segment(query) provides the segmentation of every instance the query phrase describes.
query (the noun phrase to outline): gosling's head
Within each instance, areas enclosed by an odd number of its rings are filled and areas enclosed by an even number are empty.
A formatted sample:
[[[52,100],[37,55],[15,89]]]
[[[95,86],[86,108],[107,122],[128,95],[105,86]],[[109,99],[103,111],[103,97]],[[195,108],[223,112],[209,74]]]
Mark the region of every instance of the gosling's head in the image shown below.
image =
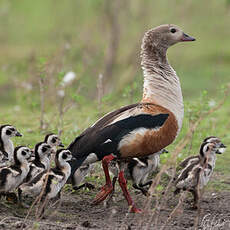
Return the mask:
[[[53,133],[49,133],[51,134],[47,134],[45,137],[44,142],[45,142],[51,146],[52,147],[56,146],[63,147],[64,147],[64,146],[61,141],[59,137],[55,134]]]
[[[55,156],[55,163],[58,168],[61,168],[65,166],[67,164],[65,163],[71,161],[73,157],[72,156],[71,152],[69,150],[65,149],[60,149],[58,150],[57,151],[57,152]]]
[[[12,137],[18,136],[22,136],[22,134],[18,132],[16,128],[14,126],[7,124],[8,125],[4,125],[0,126],[0,134],[2,139],[6,139],[4,138],[8,139]]]
[[[203,142],[201,145],[200,150],[200,156],[203,158],[208,158],[216,154],[221,154],[221,152],[219,150],[218,146],[214,143],[207,142]]]
[[[29,148],[26,146],[17,146],[14,150],[14,161],[16,164],[25,162],[26,161],[30,158],[33,151]]]
[[[212,136],[208,136],[210,137],[205,138],[203,142],[214,143],[218,149],[217,152],[220,154],[224,152],[225,152],[226,148],[227,148],[218,137]]]
[[[49,157],[51,152],[51,146],[44,142],[40,142],[36,144],[34,150],[35,158],[39,160],[40,159],[42,159],[47,156]]]

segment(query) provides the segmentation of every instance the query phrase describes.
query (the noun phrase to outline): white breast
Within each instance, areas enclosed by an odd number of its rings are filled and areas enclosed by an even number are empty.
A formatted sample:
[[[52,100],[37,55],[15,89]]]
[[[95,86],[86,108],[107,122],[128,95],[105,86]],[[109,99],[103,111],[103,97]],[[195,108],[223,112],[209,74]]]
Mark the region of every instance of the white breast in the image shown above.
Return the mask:
[[[67,162],[65,167],[62,171],[64,174],[64,176],[56,175],[56,176],[52,181],[51,186],[51,190],[47,195],[48,198],[50,199],[56,197],[57,195],[66,183],[66,182],[69,177],[71,172],[71,168],[69,164]]]
[[[23,181],[26,177],[29,171],[29,167],[28,164],[23,164],[21,168],[22,172],[19,174],[18,172],[11,169],[12,173],[11,173],[8,175],[6,184],[4,190],[6,192],[11,191],[18,187]]]
[[[49,158],[45,156],[45,157],[42,158],[41,163],[45,166],[45,170],[47,170],[50,166],[50,159]]]
[[[10,139],[6,139],[5,141],[4,139],[4,143],[5,151],[8,153],[9,161],[13,161],[13,157],[14,147],[13,143]]]
[[[216,156],[215,154],[214,154],[210,156],[206,164],[204,165],[200,174],[200,183],[199,181],[200,188],[204,188],[202,187],[206,186],[210,179],[212,175],[214,168],[215,168]],[[208,166],[210,165],[211,167]]]
[[[74,184],[75,186],[79,186],[82,182],[84,179],[92,169],[94,167],[91,163],[91,165],[86,165],[82,166],[76,170],[76,172],[74,174]]]

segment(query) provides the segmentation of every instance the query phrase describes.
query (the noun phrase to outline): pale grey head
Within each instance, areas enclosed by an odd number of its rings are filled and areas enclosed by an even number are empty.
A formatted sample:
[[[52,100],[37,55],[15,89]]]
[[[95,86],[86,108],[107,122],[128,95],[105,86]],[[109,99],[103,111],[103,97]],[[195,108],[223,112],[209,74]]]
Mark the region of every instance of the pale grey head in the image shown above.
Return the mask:
[[[35,159],[41,159],[45,157],[46,156],[50,156],[51,148],[51,146],[44,142],[41,142],[37,144],[36,143],[34,151],[35,155]]]
[[[0,132],[1,138],[9,138],[17,136],[17,137],[21,137],[22,135],[21,133],[17,131],[17,130],[14,126],[10,125],[4,125],[0,126]]]
[[[220,154],[224,152],[225,152],[225,151],[227,147],[228,146],[225,146],[219,138],[214,136],[210,136],[206,138],[205,138],[203,142],[214,143],[218,149],[217,153],[218,152]]]
[[[183,42],[194,41],[196,39],[184,33],[182,29],[181,30],[178,26],[171,24],[164,24],[166,25],[161,25],[150,30],[145,33],[142,44],[142,49],[146,49],[150,51],[156,48],[161,49],[166,49],[171,46],[179,42]]]
[[[220,154],[223,152],[220,152],[218,146],[214,143],[208,142],[204,142],[201,144],[200,151],[200,156],[203,158],[207,158],[212,155],[216,154]]]
[[[47,134],[45,137],[44,142],[45,142],[51,146],[52,147],[56,146],[63,147],[64,147],[64,146],[61,141],[60,139],[56,134],[50,133],[51,134]]]
[[[58,150],[57,151],[57,152],[55,156],[55,162],[57,167],[61,168],[65,166],[66,164],[66,162],[68,162],[72,160],[72,154],[69,150],[65,149],[60,149]]]
[[[14,153],[14,160],[15,164],[22,163],[23,163],[28,160],[29,160],[30,156],[31,158],[32,151],[31,149],[25,146],[19,146],[15,148]]]

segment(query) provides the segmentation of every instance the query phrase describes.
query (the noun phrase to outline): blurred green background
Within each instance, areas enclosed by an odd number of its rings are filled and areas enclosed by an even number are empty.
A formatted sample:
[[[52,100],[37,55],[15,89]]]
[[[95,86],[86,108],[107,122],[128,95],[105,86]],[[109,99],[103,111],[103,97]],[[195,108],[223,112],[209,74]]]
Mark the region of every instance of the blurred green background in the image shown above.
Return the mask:
[[[86,97],[94,98],[96,94],[96,84],[99,73],[103,74],[106,93],[121,91],[127,86],[132,87],[135,81],[137,85],[135,93],[139,99],[141,95],[142,79],[139,54],[142,36],[147,29],[166,23],[176,24],[183,28],[185,32],[195,37],[197,41],[193,43],[180,44],[171,48],[168,53],[170,62],[180,77],[185,98],[195,98],[199,96],[202,90],[207,89],[216,94],[217,87],[230,80],[229,70],[230,54],[230,6],[229,1],[223,0],[165,0],[159,1],[141,0],[119,0],[115,1],[97,0],[68,0],[64,1],[50,0],[33,1],[29,0],[0,0],[0,89],[1,103],[14,104],[23,88],[21,82],[26,81],[32,84],[33,90],[32,94],[36,93],[37,84],[36,80],[37,64],[40,58],[44,58],[48,62],[56,62],[58,70],[54,71],[46,78],[57,78],[57,73],[62,72],[74,71],[78,76],[72,87],[76,89],[81,85],[78,93]],[[53,68],[57,67],[53,63]]]

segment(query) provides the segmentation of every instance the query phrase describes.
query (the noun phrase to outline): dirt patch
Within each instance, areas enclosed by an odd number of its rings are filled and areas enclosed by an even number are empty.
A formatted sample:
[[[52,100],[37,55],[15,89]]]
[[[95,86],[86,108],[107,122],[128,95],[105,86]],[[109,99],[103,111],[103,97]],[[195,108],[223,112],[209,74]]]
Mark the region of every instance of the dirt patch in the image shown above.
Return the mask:
[[[91,191],[81,191],[73,193],[67,192],[67,191],[63,194],[60,205],[56,204],[55,206],[52,205],[47,208],[45,218],[37,222],[32,214],[25,222],[24,219],[28,210],[24,208],[20,208],[13,204],[6,203],[5,201],[1,201],[0,210],[1,219],[0,222],[0,229],[40,229],[49,230],[58,229],[62,230],[67,229],[154,229],[161,229],[165,224],[171,212],[178,202],[178,197],[171,196],[166,203],[165,207],[158,211],[159,214],[156,222],[156,216],[152,215],[153,211],[149,211],[148,213],[136,214],[127,213],[128,207],[120,191],[116,192],[114,200],[111,200],[109,205],[106,206],[102,204],[97,206],[92,206],[91,203],[98,190],[98,189]],[[194,229],[194,224],[196,220],[198,220],[199,225],[199,229],[230,229],[230,214],[229,210],[230,204],[230,192],[213,193],[205,192],[202,199],[199,220],[197,217],[199,212],[191,209],[191,196],[187,199],[183,206],[183,211],[181,210],[165,227],[166,230],[173,230]],[[145,205],[146,199],[142,194],[138,193],[132,192],[132,196],[136,202],[138,207],[142,207]],[[154,197],[151,203],[151,209],[154,210],[155,202]]]

